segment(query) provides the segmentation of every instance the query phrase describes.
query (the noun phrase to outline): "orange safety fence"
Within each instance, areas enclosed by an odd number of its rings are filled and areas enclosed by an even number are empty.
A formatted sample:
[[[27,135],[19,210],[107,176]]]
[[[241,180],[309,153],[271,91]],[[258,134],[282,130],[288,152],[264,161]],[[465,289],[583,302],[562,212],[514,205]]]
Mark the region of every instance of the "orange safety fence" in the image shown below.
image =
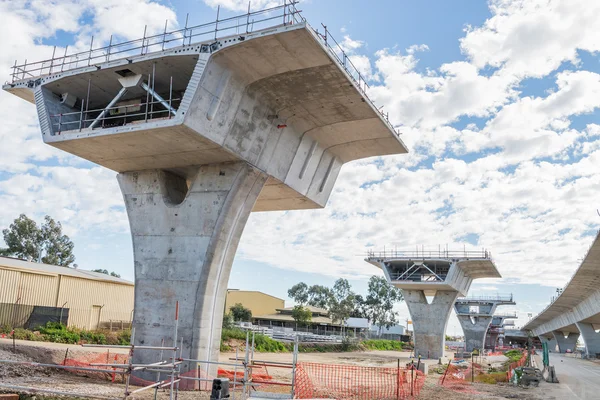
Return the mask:
[[[509,382],[512,377],[513,372],[515,368],[521,367],[525,365],[527,361],[527,352],[525,351],[522,356],[519,360],[510,364],[507,373],[507,379]]]
[[[469,363],[459,364],[454,364],[450,363],[443,374],[438,381],[439,385],[451,390],[458,392],[473,394],[479,393],[475,390],[474,390],[471,384],[472,379],[482,373],[482,369],[480,365],[475,363],[471,365]]]
[[[414,368],[394,368],[308,363],[298,363],[296,368],[295,391],[295,398],[299,399],[320,398],[333,398],[337,400],[369,400],[373,399],[386,400],[408,399],[415,398],[420,392],[425,380],[424,374]]]

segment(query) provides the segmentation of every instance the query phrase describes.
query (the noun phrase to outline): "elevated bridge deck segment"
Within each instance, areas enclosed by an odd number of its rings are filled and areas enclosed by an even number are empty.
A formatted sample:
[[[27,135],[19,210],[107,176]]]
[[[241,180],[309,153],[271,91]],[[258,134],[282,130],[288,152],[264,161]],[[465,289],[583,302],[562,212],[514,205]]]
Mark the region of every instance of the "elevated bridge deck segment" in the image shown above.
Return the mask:
[[[587,356],[594,357],[600,353],[600,296],[600,232],[594,240],[579,267],[558,297],[539,314],[525,325],[523,329],[530,330],[535,335],[539,336],[540,340],[547,341],[553,339],[561,352],[574,351],[580,334],[583,338]]]
[[[465,343],[466,351],[471,352],[476,349],[482,349],[485,347],[486,335],[494,317],[497,307],[503,305],[516,305],[511,294],[506,295],[468,297],[458,298],[454,304],[455,312],[463,330],[465,338]]]
[[[367,97],[365,80],[327,31],[316,32],[299,13],[292,2],[268,10],[144,38],[49,60],[14,66],[13,81],[2,88],[36,105],[43,139],[45,143],[116,171],[129,219],[133,241],[135,278],[134,344],[159,346],[164,338],[169,345],[173,335],[175,302],[180,302],[178,339],[183,338],[182,358],[215,361],[219,353],[222,316],[230,269],[243,230],[251,211],[307,209],[324,207],[343,164],[361,158],[408,152],[396,130]],[[156,362],[155,352],[135,351],[134,363]],[[207,372],[213,376],[217,367],[206,367]],[[195,363],[183,367],[196,369]]]
[[[422,252],[395,252],[370,252],[365,260],[381,269],[389,283],[401,289],[413,322],[414,332],[415,354],[425,358],[440,359],[444,354],[445,333],[449,316],[453,306],[458,296],[466,296],[473,279],[489,277],[497,279],[500,275],[491,258],[491,254],[486,251],[478,252],[438,252],[434,254]],[[427,296],[433,296],[432,302],[428,302]]]

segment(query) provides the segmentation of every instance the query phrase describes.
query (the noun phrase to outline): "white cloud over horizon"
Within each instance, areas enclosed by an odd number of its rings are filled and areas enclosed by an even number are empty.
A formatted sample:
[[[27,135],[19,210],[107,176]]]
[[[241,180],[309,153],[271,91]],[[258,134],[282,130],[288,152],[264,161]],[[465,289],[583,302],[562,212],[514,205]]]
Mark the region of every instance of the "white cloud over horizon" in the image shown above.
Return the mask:
[[[562,286],[579,263],[600,224],[597,212],[600,189],[600,121],[576,124],[579,117],[600,114],[600,74],[582,68],[579,53],[600,51],[600,6],[593,2],[494,0],[490,2],[491,16],[480,26],[468,27],[456,43],[466,57],[424,71],[418,66],[421,52],[431,52],[427,43],[416,43],[404,50],[384,48],[365,54],[365,42],[345,32],[342,44],[359,70],[371,79],[370,96],[388,112],[394,124],[399,124],[410,154],[357,161],[344,166],[325,210],[252,213],[239,247],[238,258],[266,263],[275,267],[325,275],[363,278],[378,271],[362,260],[365,250],[391,247],[408,250],[423,245],[434,251],[446,245],[453,249],[489,249],[506,280]],[[42,144],[34,106],[3,91],[0,95],[0,192],[0,226],[6,226],[21,212],[40,217],[47,213],[62,221],[70,236],[86,231],[127,232],[128,223],[114,173]],[[53,50],[49,44],[59,28],[73,35],[73,48],[87,48],[91,36],[105,44],[113,33],[125,39],[139,38],[146,24],[150,32],[161,32],[167,19],[170,27],[177,27],[175,11],[166,5],[148,0],[62,2],[0,1],[0,12],[7,22],[0,26],[0,33],[12,39],[1,44],[0,69],[6,72],[15,59],[46,59]],[[541,94],[524,93],[523,82],[528,78],[546,79],[551,90]],[[248,2],[233,0],[204,0],[210,6],[245,12]],[[253,7],[269,7],[273,1],[253,2]],[[497,287],[498,280],[486,282],[487,287]],[[544,267],[544,281],[540,280],[540,267]]]

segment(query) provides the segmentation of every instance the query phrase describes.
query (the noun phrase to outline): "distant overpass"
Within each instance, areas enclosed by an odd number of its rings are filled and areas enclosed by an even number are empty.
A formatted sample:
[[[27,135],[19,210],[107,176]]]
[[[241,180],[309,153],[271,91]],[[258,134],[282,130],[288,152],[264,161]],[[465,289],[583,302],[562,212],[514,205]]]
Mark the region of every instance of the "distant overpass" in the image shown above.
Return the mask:
[[[526,324],[522,329],[531,331],[543,341],[547,341],[553,351],[556,345],[560,352],[574,351],[580,334],[585,344],[587,356],[594,357],[600,354],[600,327],[600,232],[589,249],[580,266],[562,292],[557,298],[538,315]]]

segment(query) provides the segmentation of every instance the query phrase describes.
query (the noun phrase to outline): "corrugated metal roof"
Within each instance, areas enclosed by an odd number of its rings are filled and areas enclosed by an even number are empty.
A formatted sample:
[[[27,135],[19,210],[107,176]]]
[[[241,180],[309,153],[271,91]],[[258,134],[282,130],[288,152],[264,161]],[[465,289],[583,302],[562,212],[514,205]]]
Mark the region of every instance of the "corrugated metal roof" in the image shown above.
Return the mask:
[[[0,257],[0,268],[7,269],[18,270],[24,272],[35,273],[54,276],[61,275],[70,276],[85,279],[109,282],[133,286],[135,284],[127,280],[100,273],[84,270],[57,266],[40,263],[34,263],[10,257]]]

